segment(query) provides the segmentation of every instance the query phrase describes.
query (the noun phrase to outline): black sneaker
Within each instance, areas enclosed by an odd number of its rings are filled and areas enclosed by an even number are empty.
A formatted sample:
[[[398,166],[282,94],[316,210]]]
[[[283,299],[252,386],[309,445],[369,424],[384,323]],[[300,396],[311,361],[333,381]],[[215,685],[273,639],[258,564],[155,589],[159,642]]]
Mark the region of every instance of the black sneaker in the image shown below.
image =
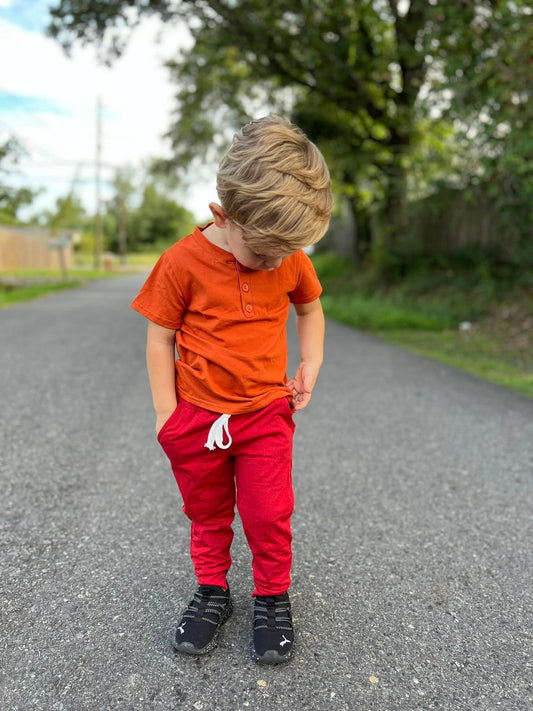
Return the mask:
[[[229,588],[225,589],[219,586],[200,585],[184,614],[173,638],[173,645],[176,650],[187,654],[200,655],[207,653],[217,646],[216,640],[221,626],[230,617],[232,610],[232,603]]]
[[[282,595],[274,596],[255,596],[254,617],[253,648],[252,654],[255,661],[266,664],[278,664],[287,661],[292,655],[294,639],[290,602],[288,592]]]

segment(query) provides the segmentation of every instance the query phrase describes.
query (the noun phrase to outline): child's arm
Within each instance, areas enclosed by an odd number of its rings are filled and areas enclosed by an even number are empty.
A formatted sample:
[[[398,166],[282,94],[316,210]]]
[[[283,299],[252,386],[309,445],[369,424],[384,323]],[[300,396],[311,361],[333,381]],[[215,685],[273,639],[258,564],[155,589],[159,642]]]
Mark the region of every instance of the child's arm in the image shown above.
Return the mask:
[[[163,425],[177,407],[177,401],[175,385],[175,331],[158,325],[150,320],[148,323],[146,356],[148,373],[154,408],[157,416],[156,427],[157,434]]]
[[[286,384],[292,389],[295,397],[294,410],[301,410],[309,403],[312,390],[315,384],[323,359],[323,351],[325,327],[325,322],[320,300],[316,300],[306,304],[295,304],[297,330],[300,344],[301,362],[294,378]]]

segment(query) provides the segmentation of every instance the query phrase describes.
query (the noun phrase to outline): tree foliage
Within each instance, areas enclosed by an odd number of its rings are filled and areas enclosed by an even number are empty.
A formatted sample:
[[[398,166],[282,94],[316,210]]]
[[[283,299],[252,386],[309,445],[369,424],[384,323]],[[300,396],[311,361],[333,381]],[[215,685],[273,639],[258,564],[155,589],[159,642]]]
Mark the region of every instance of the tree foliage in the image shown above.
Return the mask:
[[[533,169],[530,161],[533,150],[533,81],[531,48],[533,44],[533,8],[524,2],[493,2],[489,7],[478,6],[472,16],[467,33],[446,39],[439,48],[436,62],[441,70],[433,85],[436,90],[449,96],[444,114],[456,127],[458,155],[467,156],[471,161],[463,169],[463,185],[473,184],[477,188],[480,184],[493,201],[505,223],[521,231],[525,239],[530,238],[533,219]]]
[[[191,232],[194,227],[194,218],[186,209],[178,205],[165,186],[150,174],[143,176],[144,184],[140,185],[132,168],[124,168],[117,171],[113,180],[114,194],[104,206],[101,216],[105,248],[114,252],[121,251],[120,236],[123,227],[125,237],[123,247],[124,251],[157,250],[161,251],[183,236]],[[81,236],[80,248],[90,252],[94,248],[95,216],[87,213],[80,198],[71,190],[66,196],[57,198],[54,209],[43,212],[39,217],[39,222],[55,234],[77,231]]]
[[[128,216],[128,229],[129,243],[132,249],[145,249],[158,244],[165,247],[174,242],[181,237],[191,232],[194,227],[194,218],[186,209],[180,206],[171,198],[163,194],[160,188],[154,183],[150,183],[143,189],[142,200],[138,208]]]
[[[54,210],[44,212],[43,217],[46,225],[54,234],[61,231],[82,230],[87,224],[87,217],[86,212],[79,198],[71,192],[64,197],[57,198]]]
[[[9,185],[9,177],[14,173],[17,164],[25,152],[19,141],[14,138],[9,138],[0,144],[0,223],[9,224],[18,224],[19,220],[17,214],[21,207],[31,204],[40,191],[34,190],[27,187],[22,187],[16,188]]]
[[[128,251],[155,249],[161,251],[194,229],[194,216],[187,210],[178,204],[172,196],[170,187],[155,178],[149,170],[143,185],[139,186],[131,169],[122,169],[117,172],[113,181],[114,194],[107,204],[103,219],[103,224],[107,247],[114,251],[125,252],[127,242]],[[121,232],[123,242],[121,246]]]
[[[126,29],[147,14],[159,14],[165,20],[187,21],[193,40],[192,48],[168,63],[177,86],[177,118],[168,130],[174,153],[173,165],[184,166],[198,155],[210,157],[214,148],[227,142],[224,126],[235,127],[270,108],[291,115],[324,150],[340,192],[346,196],[358,223],[364,226],[377,206],[385,215],[385,237],[393,246],[405,232],[407,190],[415,156],[428,155],[427,138],[440,134],[448,151],[457,136],[461,169],[468,166],[467,177],[482,176],[490,169],[499,182],[514,167],[516,174],[526,170],[524,135],[530,104],[530,85],[531,9],[524,0],[363,0],[117,0],[105,3],[94,0],[61,0],[52,12],[51,33],[68,48],[75,41],[103,41],[107,57],[122,51]],[[445,170],[454,172],[452,161],[447,161]]]

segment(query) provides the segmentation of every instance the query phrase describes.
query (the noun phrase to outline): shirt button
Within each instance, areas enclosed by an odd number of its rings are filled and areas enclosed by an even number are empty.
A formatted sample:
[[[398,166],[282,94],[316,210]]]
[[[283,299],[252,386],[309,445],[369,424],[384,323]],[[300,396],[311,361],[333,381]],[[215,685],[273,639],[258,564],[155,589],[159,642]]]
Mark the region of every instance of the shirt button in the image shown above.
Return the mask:
[[[248,303],[245,307],[245,309],[247,313],[251,313],[253,309],[253,307],[249,304]]]
[[[247,283],[243,283],[242,285],[242,289],[244,292],[248,292],[249,290],[249,284]]]

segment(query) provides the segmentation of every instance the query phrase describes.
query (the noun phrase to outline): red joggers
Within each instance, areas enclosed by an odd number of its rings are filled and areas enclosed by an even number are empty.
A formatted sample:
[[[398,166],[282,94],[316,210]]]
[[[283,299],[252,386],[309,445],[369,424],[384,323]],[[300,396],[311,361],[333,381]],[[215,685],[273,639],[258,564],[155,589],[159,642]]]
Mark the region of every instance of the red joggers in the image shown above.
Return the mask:
[[[226,574],[231,565],[230,547],[233,537],[232,523],[236,504],[243,523],[244,531],[253,555],[254,595],[279,595],[289,588],[292,557],[290,519],[294,505],[292,482],[292,443],[294,427],[291,409],[287,399],[283,398],[260,410],[231,416],[226,424],[232,443],[226,450],[217,445],[213,450],[206,447],[213,424],[220,419],[220,415],[180,400],[177,408],[159,432],[158,439],[169,459],[184,502],[183,510],[191,521],[191,556],[199,583],[226,587]],[[229,441],[225,431],[222,447]]]

